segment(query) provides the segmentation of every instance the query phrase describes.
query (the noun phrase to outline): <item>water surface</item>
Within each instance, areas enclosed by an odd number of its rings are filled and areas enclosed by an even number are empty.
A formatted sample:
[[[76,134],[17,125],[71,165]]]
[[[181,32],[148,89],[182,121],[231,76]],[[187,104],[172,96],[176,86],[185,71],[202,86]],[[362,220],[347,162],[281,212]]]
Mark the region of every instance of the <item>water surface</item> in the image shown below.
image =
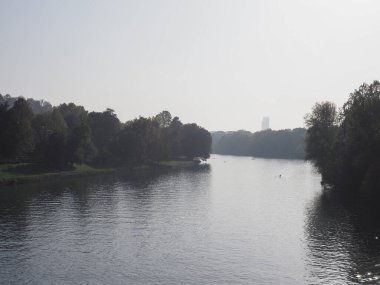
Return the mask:
[[[136,175],[132,177],[114,176],[103,176],[41,184],[32,184],[0,189],[0,284],[339,284],[376,283],[380,268],[380,227],[372,208],[347,206],[328,196],[322,194],[319,176],[308,163],[301,161],[252,159],[247,157],[219,156],[213,155],[208,165],[186,170]]]

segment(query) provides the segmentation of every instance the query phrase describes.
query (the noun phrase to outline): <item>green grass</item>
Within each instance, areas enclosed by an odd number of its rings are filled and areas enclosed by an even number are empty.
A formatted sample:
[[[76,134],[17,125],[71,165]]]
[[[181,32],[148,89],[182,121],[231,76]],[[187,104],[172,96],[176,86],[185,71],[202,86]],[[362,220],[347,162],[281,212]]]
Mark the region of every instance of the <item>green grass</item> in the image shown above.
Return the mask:
[[[195,163],[193,161],[187,160],[172,160],[168,161],[163,161],[159,163],[159,165],[164,166],[175,168],[182,167],[187,167],[194,166]]]
[[[48,180],[55,178],[71,177],[105,173],[113,172],[113,169],[103,169],[93,168],[85,164],[77,165],[75,164],[71,167],[64,170],[58,170],[50,168],[42,164],[30,163],[22,163],[18,164],[4,164],[0,165],[0,185],[15,184],[21,183],[36,182]]]
[[[76,164],[63,170],[52,169],[43,164],[31,163],[20,163],[18,164],[0,164],[0,185],[8,185],[33,182],[37,182],[68,177],[76,177],[87,176],[97,174],[116,172],[116,169],[108,168],[94,168],[85,164]],[[193,161],[180,159],[182,160],[177,160],[163,161],[158,163],[154,166],[150,165],[141,165],[128,170],[137,171],[149,171],[157,168],[184,168],[196,165]],[[124,169],[120,168],[119,171]]]

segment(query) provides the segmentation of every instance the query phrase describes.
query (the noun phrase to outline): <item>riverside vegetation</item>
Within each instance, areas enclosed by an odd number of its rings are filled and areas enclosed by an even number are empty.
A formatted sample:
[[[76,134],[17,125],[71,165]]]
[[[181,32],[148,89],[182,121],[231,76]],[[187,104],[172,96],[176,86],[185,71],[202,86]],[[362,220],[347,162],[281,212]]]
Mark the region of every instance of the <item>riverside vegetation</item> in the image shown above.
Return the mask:
[[[164,111],[151,118],[140,117],[124,123],[120,122],[113,110],[109,109],[103,112],[87,112],[84,107],[70,103],[54,107],[46,102],[0,95],[0,182],[22,182],[40,180],[45,178],[77,175],[95,173],[108,172],[115,168],[128,168],[128,169],[159,166],[172,167],[191,165],[193,158],[197,157],[205,159],[209,157],[211,145],[211,135],[207,130],[195,124],[183,124],[177,116],[173,118],[168,111]]]
[[[380,81],[375,81],[371,84],[363,84],[349,96],[348,100],[338,111],[334,103],[328,102],[316,103],[311,112],[305,116],[305,121],[307,126],[306,141],[306,158],[312,161],[322,177],[322,184],[340,193],[363,197],[380,197],[380,191],[380,112]]]
[[[243,130],[232,132],[224,132],[220,131],[212,133],[212,152],[216,154],[238,155],[245,156],[251,156],[265,158],[296,159],[304,159],[305,157],[304,144],[306,129],[302,128],[297,128],[292,130],[288,129],[282,130],[272,130],[270,129],[253,133]]]

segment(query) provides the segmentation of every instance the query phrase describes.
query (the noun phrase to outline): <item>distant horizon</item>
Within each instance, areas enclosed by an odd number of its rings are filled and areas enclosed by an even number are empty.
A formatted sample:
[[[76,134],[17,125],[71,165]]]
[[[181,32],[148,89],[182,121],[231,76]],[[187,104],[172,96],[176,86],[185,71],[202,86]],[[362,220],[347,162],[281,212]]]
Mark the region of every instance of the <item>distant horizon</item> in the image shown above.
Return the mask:
[[[260,132],[271,131],[276,131],[289,130],[300,129],[305,129],[305,126],[301,126],[303,127],[288,128],[276,129],[271,128],[264,130],[258,130],[254,131],[242,129],[234,130],[219,130],[213,131],[215,130],[207,130],[211,133],[220,132],[224,132],[226,133],[231,132],[235,132],[244,131],[252,133]]]
[[[108,110],[106,109],[110,109],[114,110],[115,109],[111,107],[107,107],[103,110],[98,111],[92,110],[88,110],[85,106],[76,104],[75,102],[64,102],[56,104],[54,104],[48,100],[30,97],[21,95],[17,96],[13,96],[12,94],[6,93],[1,93],[0,91],[0,95],[4,96],[9,95],[12,97],[17,98],[21,97],[27,100],[28,99],[33,99],[38,101],[42,101],[50,103],[53,107],[57,107],[61,104],[68,104],[72,103],[79,106],[83,106],[88,112],[102,112]],[[261,129],[255,130],[238,129],[234,130],[207,130],[211,133],[218,132],[230,132],[247,131],[253,133],[262,131],[266,131],[264,130],[259,130]],[[269,130],[275,131],[284,130],[291,130],[299,128],[305,128],[305,126],[300,127],[284,128],[278,129],[274,129],[270,127]],[[139,117],[139,116],[149,118],[154,116],[158,114],[153,114],[149,116],[144,115],[140,115],[136,117],[129,119],[125,120],[125,121],[121,120],[121,122],[126,122],[134,119]],[[170,112],[173,117],[176,117],[177,115],[169,111],[171,110],[166,110]],[[204,127],[196,122],[194,119],[191,121],[196,123],[202,127]],[[120,120],[120,116],[119,116],[116,111],[115,113],[118,117]],[[180,116],[178,116],[180,120],[182,121]],[[186,123],[188,122],[184,122],[182,123]]]

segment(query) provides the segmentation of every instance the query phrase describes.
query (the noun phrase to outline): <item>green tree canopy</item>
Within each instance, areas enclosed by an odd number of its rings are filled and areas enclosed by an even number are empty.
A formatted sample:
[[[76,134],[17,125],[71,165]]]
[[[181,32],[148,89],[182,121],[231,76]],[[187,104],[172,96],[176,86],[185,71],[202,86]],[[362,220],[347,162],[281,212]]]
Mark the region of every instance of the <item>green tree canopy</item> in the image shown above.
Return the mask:
[[[8,104],[2,105],[1,112],[2,121],[1,142],[2,147],[0,152],[2,157],[6,158],[10,158],[29,154],[33,151],[35,143],[34,136],[34,132],[31,125],[31,121],[33,117],[33,113],[24,98],[20,98],[14,102],[13,107],[8,109]]]
[[[103,112],[93,112],[89,113],[89,125],[91,129],[91,138],[94,145],[97,151],[97,155],[96,160],[99,164],[106,164],[109,159],[110,153],[110,145],[115,136],[120,132],[121,128],[121,123],[112,109],[108,109]]]
[[[306,124],[308,127],[306,145],[307,158],[312,160],[321,174],[323,182],[336,188],[346,192],[352,192],[367,196],[380,195],[380,175],[380,163],[378,159],[380,152],[380,82],[374,81],[371,85],[364,84],[350,94],[348,101],[344,105],[338,116],[336,115],[335,106],[330,103],[326,103],[316,104],[312,111],[311,115],[306,117]]]
[[[162,128],[164,128],[169,127],[172,121],[172,115],[167,111],[163,111],[161,112],[155,116],[153,118],[154,121],[158,122],[159,126]]]
[[[8,95],[0,96],[0,160],[5,161],[15,160],[19,161],[32,160],[60,169],[65,168],[75,163],[89,163],[95,165],[128,165],[155,164],[160,161],[174,159],[184,156],[192,157],[197,156],[208,157],[211,139],[209,133],[204,129],[194,124],[183,125],[177,116],[173,119],[169,111],[163,111],[152,118],[141,117],[122,124],[112,109],[108,109],[103,112],[94,112],[88,113],[82,106],[78,106],[72,103],[64,104],[54,107],[42,100],[38,101],[31,99],[15,98]]]
[[[181,134],[181,147],[184,154],[186,156],[189,158],[200,157],[205,158],[209,158],[212,140],[211,135],[208,131],[201,127],[193,123],[194,124],[185,124],[182,129]]]

